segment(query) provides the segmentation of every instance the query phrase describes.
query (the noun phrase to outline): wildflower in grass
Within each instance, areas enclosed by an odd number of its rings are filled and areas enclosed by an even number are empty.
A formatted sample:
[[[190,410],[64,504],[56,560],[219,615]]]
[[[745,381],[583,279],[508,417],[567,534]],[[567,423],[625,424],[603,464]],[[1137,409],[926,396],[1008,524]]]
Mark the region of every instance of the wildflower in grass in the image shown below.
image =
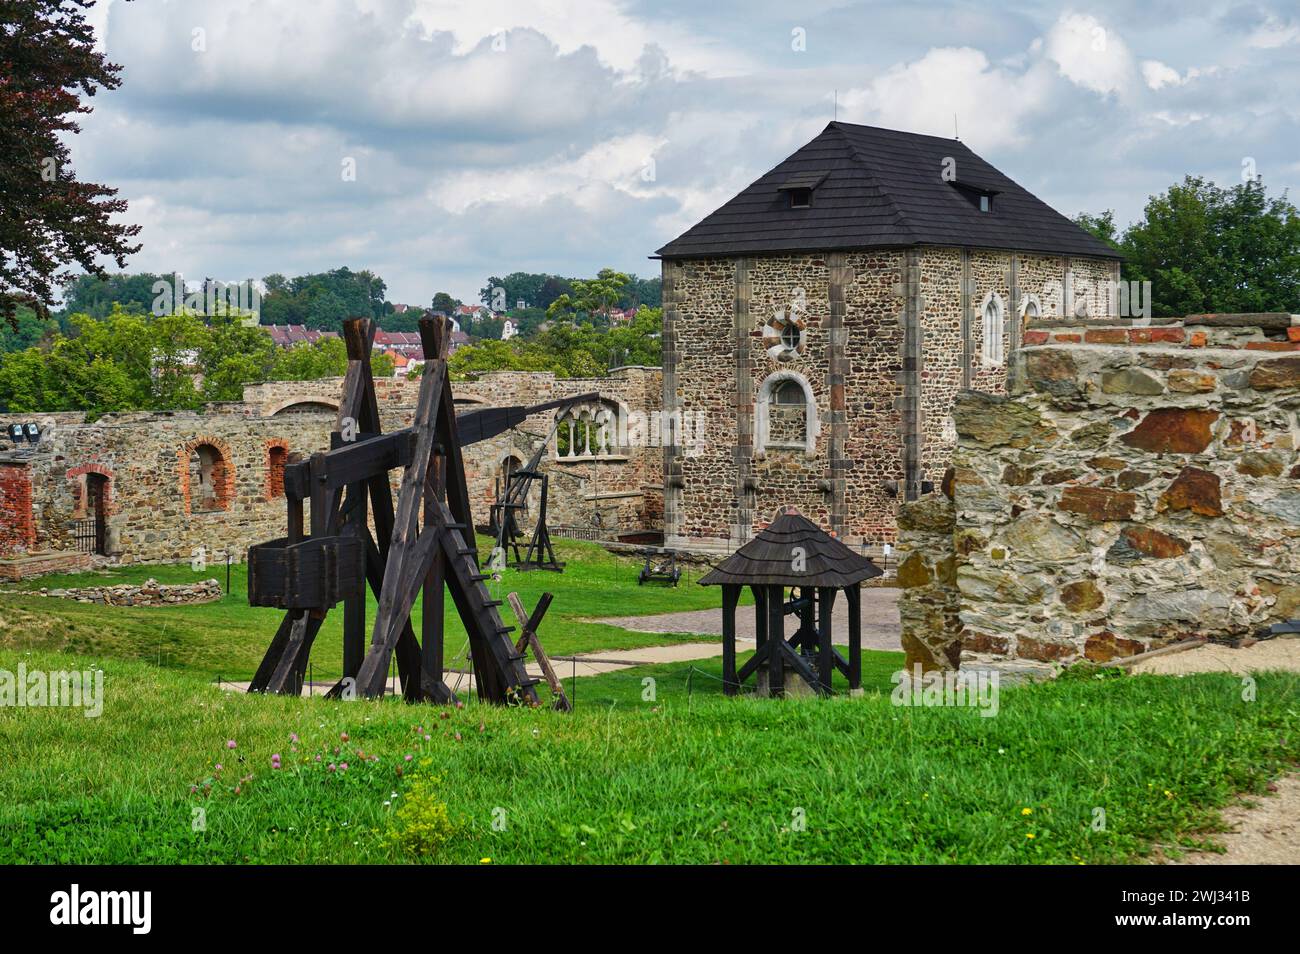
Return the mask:
[[[404,757],[404,761],[408,762],[412,761],[413,757],[413,755],[408,753]]]
[[[236,749],[237,745],[235,740],[232,739],[227,741],[226,745],[227,749],[231,750]]]
[[[290,741],[295,744],[299,742],[299,736],[295,733],[290,733]]]
[[[343,743],[349,741],[349,736],[346,732],[340,733],[340,739]]]
[[[1024,807],[1021,811],[1022,816],[1027,816],[1032,814],[1033,812],[1032,808],[1028,807]]]
[[[216,763],[214,766],[214,772],[218,773],[222,771],[223,767],[221,763]]]
[[[491,864],[493,860],[489,857],[485,857],[480,859],[480,864]]]
[[[340,770],[345,771],[347,771],[348,767],[348,763],[344,762],[340,764]]]
[[[1036,837],[1034,833],[1026,833],[1026,838],[1031,840],[1035,838]]]
[[[1165,790],[1164,793],[1167,799],[1172,799],[1175,797],[1173,792],[1169,790]]]
[[[455,732],[457,733],[454,733],[454,739],[458,742],[462,740],[461,734],[459,732]]]
[[[328,771],[332,772],[336,771],[336,766],[333,762],[328,765]]]

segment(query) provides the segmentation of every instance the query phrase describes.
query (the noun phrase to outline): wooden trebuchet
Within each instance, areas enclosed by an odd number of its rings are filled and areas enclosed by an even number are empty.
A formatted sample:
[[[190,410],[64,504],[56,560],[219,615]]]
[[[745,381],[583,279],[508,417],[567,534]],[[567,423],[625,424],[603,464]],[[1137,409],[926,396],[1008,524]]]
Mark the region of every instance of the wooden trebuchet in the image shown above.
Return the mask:
[[[444,681],[443,593],[448,589],[467,631],[479,698],[489,702],[537,704],[537,695],[503,621],[479,571],[461,445],[502,432],[534,411],[528,407],[491,409],[468,419],[473,435],[461,442],[446,366],[449,332],[445,319],[422,318],[419,330],[427,359],[412,426],[386,435],[381,430],[370,359],[375,327],[369,319],[352,319],[343,323],[349,363],[330,450],[285,468],[285,494],[288,505],[288,537],[249,549],[249,603],[282,608],[287,613],[250,686],[250,691],[300,694],[312,644],[329,609],[344,602],[343,678],[330,692],[336,696],[354,691],[368,697],[381,696],[394,653],[404,696],[409,701],[453,702],[456,698]],[[365,588],[367,583],[379,602],[368,649],[366,645]],[[419,642],[410,618],[419,591],[424,590]],[[388,471],[404,470],[395,509]],[[309,533],[304,533],[303,501],[309,502]]]

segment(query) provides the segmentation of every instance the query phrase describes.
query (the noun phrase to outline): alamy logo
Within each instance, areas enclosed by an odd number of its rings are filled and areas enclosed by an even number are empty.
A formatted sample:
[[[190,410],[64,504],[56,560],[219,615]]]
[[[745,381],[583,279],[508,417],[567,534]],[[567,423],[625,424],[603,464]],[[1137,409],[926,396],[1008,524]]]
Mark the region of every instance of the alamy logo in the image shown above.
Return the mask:
[[[0,707],[60,707],[83,708],[85,717],[92,718],[100,716],[103,710],[103,670],[45,672],[40,670],[28,671],[25,663],[19,663],[16,672],[0,669]]]
[[[68,891],[56,891],[51,896],[50,922],[54,925],[130,925],[135,935],[149,934],[151,927],[151,891],[82,891],[75,882]]]

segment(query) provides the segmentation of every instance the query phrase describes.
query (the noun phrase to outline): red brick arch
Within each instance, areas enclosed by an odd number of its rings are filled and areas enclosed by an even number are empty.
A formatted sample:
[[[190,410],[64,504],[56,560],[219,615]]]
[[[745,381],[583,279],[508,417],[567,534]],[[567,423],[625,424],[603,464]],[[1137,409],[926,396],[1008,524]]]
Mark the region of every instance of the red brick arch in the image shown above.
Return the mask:
[[[104,516],[115,513],[113,494],[115,474],[111,467],[98,463],[88,463],[69,469],[65,473],[65,478],[73,483],[73,492],[75,500],[75,513],[84,513],[87,503],[84,496],[85,482],[78,479],[88,474],[96,474],[106,478],[103,496]]]
[[[194,513],[192,505],[190,470],[191,457],[200,447],[209,446],[216,452],[212,474],[216,511],[228,510],[234,497],[235,477],[230,447],[224,440],[204,434],[186,442],[178,451],[179,486],[187,515]],[[198,513],[215,511],[201,510]]]
[[[266,471],[264,487],[264,499],[270,501],[284,496],[284,470],[289,454],[289,443],[286,439],[273,438],[265,440],[265,451]]]

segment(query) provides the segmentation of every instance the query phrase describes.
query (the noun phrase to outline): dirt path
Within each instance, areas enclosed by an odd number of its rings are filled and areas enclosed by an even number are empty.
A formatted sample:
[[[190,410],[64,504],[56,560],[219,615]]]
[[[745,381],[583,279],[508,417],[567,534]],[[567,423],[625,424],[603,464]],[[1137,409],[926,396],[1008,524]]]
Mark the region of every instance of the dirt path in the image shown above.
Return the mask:
[[[1227,848],[1226,853],[1197,852],[1186,855],[1175,864],[1196,865],[1276,864],[1281,865],[1300,865],[1300,776],[1290,775],[1270,785],[1270,796],[1250,797],[1251,806],[1234,806],[1224,811],[1223,818],[1232,831],[1214,838]]]
[[[1245,803],[1228,808],[1222,814],[1231,831],[1213,838],[1227,848],[1226,853],[1198,852],[1185,855],[1173,864],[1190,865],[1274,864],[1300,864],[1300,775],[1289,775],[1270,785],[1270,796],[1250,796]],[[1277,638],[1240,649],[1233,649],[1212,644],[1148,660],[1133,667],[1133,672],[1178,675],[1200,672],[1227,672],[1244,675],[1254,671],[1277,670],[1300,671],[1300,638]]]

